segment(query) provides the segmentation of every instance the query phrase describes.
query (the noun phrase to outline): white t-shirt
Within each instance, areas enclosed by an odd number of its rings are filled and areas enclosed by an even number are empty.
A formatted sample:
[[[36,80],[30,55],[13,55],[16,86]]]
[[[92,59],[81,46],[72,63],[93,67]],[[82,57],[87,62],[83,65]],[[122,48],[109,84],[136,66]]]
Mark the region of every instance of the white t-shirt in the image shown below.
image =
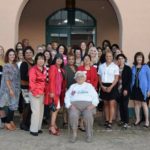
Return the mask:
[[[108,65],[105,63],[101,64],[99,67],[98,73],[101,77],[102,83],[113,83],[113,82],[115,79],[115,75],[119,75],[119,67],[113,62],[109,65]]]
[[[76,83],[72,85],[71,86],[67,92],[66,91],[65,100],[65,104],[66,108],[69,108],[71,106],[71,102],[77,101],[81,101],[92,102],[93,105],[96,106],[97,106],[99,102],[98,95],[94,87],[89,83],[84,82],[84,83],[80,85],[81,84]]]

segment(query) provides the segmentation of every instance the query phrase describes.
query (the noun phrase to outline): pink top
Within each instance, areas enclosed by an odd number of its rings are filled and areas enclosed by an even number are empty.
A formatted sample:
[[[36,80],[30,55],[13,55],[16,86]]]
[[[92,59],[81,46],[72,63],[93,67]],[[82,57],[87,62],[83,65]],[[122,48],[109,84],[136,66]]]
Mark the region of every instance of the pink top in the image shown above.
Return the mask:
[[[65,55],[63,55],[64,65],[67,65],[68,61],[67,63],[67,56]]]

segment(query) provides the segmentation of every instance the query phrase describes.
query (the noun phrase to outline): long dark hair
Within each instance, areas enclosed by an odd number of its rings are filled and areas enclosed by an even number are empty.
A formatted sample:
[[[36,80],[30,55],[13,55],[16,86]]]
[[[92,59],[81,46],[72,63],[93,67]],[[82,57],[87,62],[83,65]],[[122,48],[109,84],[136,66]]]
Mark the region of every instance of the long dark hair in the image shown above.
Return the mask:
[[[105,43],[107,43],[107,45],[111,50],[111,44],[109,40],[104,40],[102,43],[102,49],[105,50],[106,46],[105,48]]]
[[[65,74],[63,70],[64,64],[64,62],[62,54],[57,53],[55,56],[54,60],[52,61],[52,65],[55,65],[56,64],[56,60],[59,58],[62,59],[62,63],[60,67],[61,67],[61,73],[64,80],[65,78]]]
[[[67,51],[67,47],[63,44],[59,44],[59,46],[57,48],[57,53],[59,53],[59,49],[61,46],[64,47],[64,53],[62,54],[67,55],[68,49]]]
[[[23,46],[22,42],[18,42],[15,47],[16,52],[20,51],[18,50],[23,50]],[[22,45],[22,49],[19,49],[17,48],[19,44]]]
[[[15,56],[14,63],[16,63],[17,59],[17,55],[15,50],[11,48],[9,49],[8,49],[5,55],[4,63],[5,61],[5,63],[9,63],[9,54],[10,52],[14,52]]]
[[[46,58],[45,53],[48,52],[50,56],[50,57],[48,61],[48,63],[49,67],[52,63],[52,56],[49,50],[45,50],[43,53]]]
[[[64,66],[64,62],[62,54],[57,53],[55,56],[55,57],[52,62],[52,65],[55,65],[56,64],[56,60],[59,58],[62,59],[62,63],[60,67],[63,68]]]

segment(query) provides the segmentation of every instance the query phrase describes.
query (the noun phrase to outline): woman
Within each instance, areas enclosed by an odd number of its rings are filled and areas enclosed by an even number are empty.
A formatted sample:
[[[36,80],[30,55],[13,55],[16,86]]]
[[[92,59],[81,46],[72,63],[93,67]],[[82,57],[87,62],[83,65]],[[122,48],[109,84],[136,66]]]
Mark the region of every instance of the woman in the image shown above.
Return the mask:
[[[96,91],[93,86],[89,83],[85,82],[86,80],[86,73],[82,71],[77,71],[75,75],[75,80],[76,78],[77,83],[73,84],[66,93],[65,100],[66,109],[67,108],[69,109],[68,114],[69,112],[69,117],[70,125],[73,133],[72,136],[73,137],[69,140],[73,143],[76,142],[77,137],[78,121],[81,113],[85,122],[86,134],[86,140],[87,142],[91,142],[92,140],[93,130],[92,132],[94,119],[92,114],[96,113],[95,107],[96,107],[99,101],[98,99],[98,95]]]
[[[97,71],[95,67],[91,66],[91,56],[89,55],[85,55],[83,59],[83,66],[78,67],[78,69],[76,70],[81,71],[85,71],[86,73],[87,78],[86,76],[86,82],[91,83],[97,91],[98,80]]]
[[[116,101],[115,101],[118,95],[117,85],[119,74],[119,67],[115,64],[113,62],[113,55],[111,51],[107,51],[106,54],[106,62],[100,65],[99,68],[98,75],[99,73],[99,78],[101,89],[100,94],[101,98],[104,102],[105,120],[106,118],[105,125],[107,129],[112,129],[112,123],[115,112],[116,105]]]
[[[23,39],[22,41],[23,49],[24,49],[29,46],[30,46],[30,43],[28,39]]]
[[[23,50],[23,44],[20,42],[19,41],[16,45],[15,49],[18,54],[18,52],[19,50]]]
[[[48,43],[46,46],[46,51],[47,49],[50,53],[52,49],[52,43]]]
[[[20,124],[20,129],[22,130],[29,131],[31,116],[30,97],[29,99],[29,75],[28,73],[30,68],[34,65],[33,58],[34,54],[34,50],[31,48],[33,47],[27,46],[24,50],[23,52],[24,60],[21,64],[20,68],[21,82],[21,91],[22,99],[19,100],[21,100],[19,104],[20,104],[19,111],[22,115],[22,120]]]
[[[50,52],[52,57],[52,60],[54,60],[55,56],[57,53],[57,51],[52,49]]]
[[[108,46],[111,50],[111,42],[108,40],[104,40],[102,43],[102,49],[105,50]]]
[[[115,54],[118,49],[120,49],[118,44],[113,44],[111,49],[112,49],[113,54]]]
[[[32,67],[29,71],[29,95],[31,102],[31,107],[32,113],[31,117],[30,134],[34,136],[38,136],[39,133],[43,133],[42,132],[41,128],[42,124],[44,109],[44,96],[46,80],[46,68],[44,66],[45,61],[45,57],[42,53],[38,53],[35,58],[35,66]]]
[[[122,54],[122,51],[119,49],[118,48],[114,54],[114,61],[117,65],[117,59],[116,59],[119,54]],[[126,59],[126,61],[127,61],[127,60]]]
[[[20,75],[19,70],[16,64],[16,61],[17,57],[15,52],[16,51],[12,49],[8,49],[5,56],[5,63],[6,63],[3,68],[3,73],[1,85],[0,94],[0,109],[1,107],[4,111],[5,109],[6,117],[2,119],[5,124],[5,128],[11,131],[15,130],[16,128],[16,126],[13,119],[14,119],[14,111],[17,110],[18,106],[20,91]]]
[[[81,42],[80,46],[82,53],[82,59],[87,53],[87,47],[85,42]]]
[[[98,66],[98,52],[96,47],[91,47],[89,50],[88,54],[91,56],[91,65],[95,67],[97,70]]]
[[[103,53],[102,48],[101,47],[97,47],[98,55],[99,60],[100,59]]]
[[[128,125],[129,121],[129,117],[128,108],[129,97],[131,92],[130,88],[132,77],[132,75],[131,68],[125,64],[126,60],[126,56],[123,54],[119,54],[116,59],[118,63],[119,69],[119,74],[120,72],[118,86],[119,95],[117,100],[119,103],[120,114],[121,120],[119,124],[120,125],[121,125],[126,129],[130,126]]]
[[[45,101],[45,104],[50,105],[53,103],[55,105],[56,111],[52,111],[51,118],[50,126],[49,131],[50,134],[58,136],[60,135],[60,131],[56,124],[57,115],[59,110],[62,105],[63,107],[63,93],[65,90],[65,77],[63,67],[64,63],[63,60],[63,56],[60,54],[56,54],[56,55],[49,70],[49,89],[50,99],[49,101]]]
[[[87,50],[88,48],[87,54],[88,52],[91,47],[95,47],[95,45],[93,41],[90,41],[87,45]]]
[[[57,47],[57,53],[61,54],[63,56],[64,66],[67,65],[67,49],[65,45],[61,44]]]
[[[80,48],[75,48],[74,50],[75,60],[75,64],[76,66],[80,66],[82,63],[82,52]]]
[[[74,83],[75,83],[74,77],[77,70],[77,66],[75,64],[75,56],[73,54],[69,54],[67,58],[68,58],[68,64],[64,67],[65,73],[66,84],[66,88],[69,89],[70,86]]]
[[[83,59],[83,66],[78,67],[78,69],[76,70],[81,71],[85,71],[86,73],[86,82],[91,83],[96,90],[97,90],[98,86],[98,80],[97,71],[95,67],[91,66],[91,56],[89,55],[85,55]],[[81,117],[79,128],[79,129],[84,132],[85,131],[84,126],[84,119],[83,121]]]
[[[51,65],[52,61],[52,57],[50,51],[49,50],[45,50],[44,53],[43,53],[46,59],[46,60],[44,65],[46,69],[46,83],[45,94],[44,101],[48,101],[50,97],[49,96],[49,69]],[[44,116],[43,123],[48,124],[48,120],[50,116],[49,107],[50,106],[46,105],[44,107]]]
[[[146,101],[147,103],[147,97],[149,97],[150,95],[150,69],[147,64],[146,66],[144,63],[144,56],[142,52],[137,52],[134,57],[134,66],[132,68],[132,79],[131,90],[132,88],[131,95],[131,99],[134,100],[134,104],[135,110],[136,120],[134,124],[136,126],[140,124],[140,110],[142,106],[144,112],[145,122],[144,127],[148,128],[149,126],[149,114],[148,107]]]
[[[41,53],[45,52],[44,51],[44,50],[42,45],[38,45],[36,49],[36,54]]]
[[[75,81],[74,77],[77,70],[77,66],[75,64],[75,56],[73,54],[69,54],[67,58],[68,58],[68,64],[64,67],[65,73],[66,84],[66,88],[69,89],[71,85],[75,83]],[[65,107],[64,110],[64,114],[63,112],[64,116],[64,120],[63,127],[66,128],[68,126],[67,113],[65,110]]]
[[[17,63],[19,70],[20,68],[20,67],[24,59],[23,55],[23,51],[24,50],[21,49],[17,50],[17,56],[18,58]]]

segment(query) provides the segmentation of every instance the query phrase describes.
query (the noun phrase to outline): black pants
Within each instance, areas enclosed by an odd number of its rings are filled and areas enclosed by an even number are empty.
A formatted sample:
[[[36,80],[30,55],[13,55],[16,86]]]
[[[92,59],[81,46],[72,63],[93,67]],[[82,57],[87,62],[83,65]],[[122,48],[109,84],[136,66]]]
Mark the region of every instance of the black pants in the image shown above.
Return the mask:
[[[120,114],[121,120],[121,121],[125,123],[129,123],[129,113],[128,109],[129,97],[127,96],[123,96],[122,93],[118,99],[119,105]]]
[[[48,120],[50,117],[50,110],[49,105],[44,105],[44,119]]]
[[[28,129],[30,126],[31,115],[32,111],[31,113],[31,108],[29,103],[24,103],[23,110],[23,119],[21,123],[23,125],[27,127]]]
[[[13,121],[14,117],[14,111],[13,111],[8,108],[7,111],[7,113],[6,117],[2,118],[1,119],[3,123],[11,123],[9,122]]]
[[[24,103],[24,100],[22,95],[22,91],[20,94],[19,101],[18,110],[21,115],[23,113],[23,109],[24,105],[23,107]]]

